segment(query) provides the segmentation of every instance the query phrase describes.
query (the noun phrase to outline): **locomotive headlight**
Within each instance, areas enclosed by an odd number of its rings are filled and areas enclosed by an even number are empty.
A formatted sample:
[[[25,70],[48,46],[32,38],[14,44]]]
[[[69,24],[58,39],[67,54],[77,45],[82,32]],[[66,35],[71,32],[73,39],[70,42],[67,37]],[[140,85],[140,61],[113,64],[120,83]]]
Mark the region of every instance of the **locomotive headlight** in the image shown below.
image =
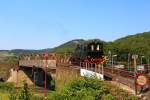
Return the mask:
[[[94,45],[91,45],[91,50],[94,51]]]
[[[100,49],[100,46],[98,44],[97,46],[97,51],[101,50]]]

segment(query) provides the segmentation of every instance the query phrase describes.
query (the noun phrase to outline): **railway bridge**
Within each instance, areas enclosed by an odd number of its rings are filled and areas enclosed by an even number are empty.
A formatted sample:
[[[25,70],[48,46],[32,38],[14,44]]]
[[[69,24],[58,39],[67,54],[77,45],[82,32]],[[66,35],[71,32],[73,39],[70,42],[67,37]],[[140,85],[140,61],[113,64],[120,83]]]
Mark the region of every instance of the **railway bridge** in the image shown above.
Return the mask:
[[[55,80],[56,74],[56,67],[58,63],[69,63],[69,57],[68,57],[61,55],[57,55],[53,53],[52,54],[48,54],[48,59],[45,59],[45,55],[43,54],[37,54],[23,55],[19,57],[18,67],[10,70],[10,76],[7,81],[16,83],[16,87],[20,87],[22,85],[23,81],[28,81],[26,82],[30,85],[37,85],[41,87],[44,87],[45,81],[46,79],[47,88],[50,88],[51,81],[54,80]]]

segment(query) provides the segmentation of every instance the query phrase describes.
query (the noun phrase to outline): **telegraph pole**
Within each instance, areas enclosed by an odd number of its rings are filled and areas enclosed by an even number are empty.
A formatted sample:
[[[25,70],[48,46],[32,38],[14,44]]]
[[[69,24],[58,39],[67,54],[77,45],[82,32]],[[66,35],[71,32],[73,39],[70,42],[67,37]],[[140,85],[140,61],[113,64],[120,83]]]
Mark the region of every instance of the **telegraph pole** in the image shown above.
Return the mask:
[[[130,53],[128,53],[128,70],[130,70]]]
[[[143,58],[146,56],[141,56],[141,66],[143,63]]]
[[[19,67],[19,60],[17,64],[16,75],[16,86],[18,89],[18,79]]]
[[[150,58],[148,56],[148,74],[150,71]]]
[[[104,67],[102,62],[102,69],[103,81],[104,79]]]
[[[114,64],[114,57],[118,56],[116,55],[112,55],[112,72],[113,74]]]
[[[133,55],[132,58],[134,61],[134,81],[135,91],[135,95],[137,95],[137,87],[136,83],[138,82],[136,82],[137,78],[137,74],[136,76],[137,72],[137,67],[136,69],[137,64],[136,61],[138,57],[138,55]]]
[[[44,94],[46,100],[47,98],[47,72],[48,60],[48,53],[46,51],[45,56],[45,75],[44,88]]]

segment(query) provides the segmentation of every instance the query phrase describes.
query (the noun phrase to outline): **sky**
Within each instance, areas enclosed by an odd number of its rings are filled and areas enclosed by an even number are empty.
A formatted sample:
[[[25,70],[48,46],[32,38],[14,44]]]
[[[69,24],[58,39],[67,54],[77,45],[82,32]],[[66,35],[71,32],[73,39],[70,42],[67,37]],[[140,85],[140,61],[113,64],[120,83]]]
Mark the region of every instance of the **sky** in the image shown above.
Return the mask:
[[[7,50],[14,49],[39,49],[50,48],[55,47],[61,44],[74,39],[92,39],[97,38],[106,41],[114,41],[114,40],[125,36],[143,32],[150,30],[150,0],[0,0],[0,49],[9,49]]]

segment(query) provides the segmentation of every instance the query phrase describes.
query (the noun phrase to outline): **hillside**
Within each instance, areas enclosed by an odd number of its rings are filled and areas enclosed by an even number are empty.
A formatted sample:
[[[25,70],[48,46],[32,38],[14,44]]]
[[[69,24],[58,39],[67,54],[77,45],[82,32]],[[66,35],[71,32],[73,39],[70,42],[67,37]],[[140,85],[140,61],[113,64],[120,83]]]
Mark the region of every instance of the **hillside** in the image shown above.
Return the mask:
[[[123,58],[124,57],[125,59],[125,55],[127,58],[128,53],[133,54],[138,54],[140,56],[145,55],[143,56],[150,57],[150,32],[143,32],[145,33],[141,33],[134,35],[127,36],[114,41],[107,44],[107,47],[106,45],[107,50],[110,50],[114,53],[119,55]]]
[[[75,49],[77,45],[82,43],[86,40],[80,39],[76,39],[71,41],[70,41],[59,46],[55,48],[53,48],[53,52],[60,53],[72,53]]]
[[[78,44],[82,43],[86,40],[80,39],[74,39],[76,40],[72,40],[63,44],[59,46],[54,48],[50,48],[38,50],[34,50],[20,49],[6,50],[0,50],[0,57],[4,56],[2,57],[11,56],[11,54],[18,56],[24,54],[40,53],[45,53],[46,51],[51,52],[62,53],[69,52],[73,52],[77,45]]]

